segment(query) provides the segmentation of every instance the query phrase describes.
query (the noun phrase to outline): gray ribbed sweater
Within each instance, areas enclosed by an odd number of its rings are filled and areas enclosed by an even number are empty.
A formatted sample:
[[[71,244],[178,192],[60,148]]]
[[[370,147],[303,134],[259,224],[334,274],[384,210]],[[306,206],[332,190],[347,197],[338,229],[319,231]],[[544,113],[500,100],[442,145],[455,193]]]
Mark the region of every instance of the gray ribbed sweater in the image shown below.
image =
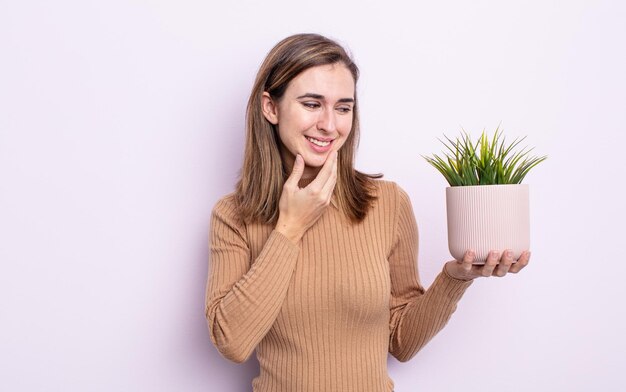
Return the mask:
[[[254,224],[245,225],[236,217],[232,193],[215,204],[211,220],[209,273],[206,296],[206,315],[212,341],[223,356],[236,362],[244,362],[255,349],[260,363],[260,375],[252,381],[255,392],[375,392],[392,391],[393,383],[387,372],[387,352],[401,361],[408,361],[445,325],[470,282],[457,280],[442,271],[427,291],[420,284],[417,269],[418,236],[416,223],[408,195],[393,182],[377,180],[378,199],[363,222],[353,225],[332,203],[297,246],[269,225]]]

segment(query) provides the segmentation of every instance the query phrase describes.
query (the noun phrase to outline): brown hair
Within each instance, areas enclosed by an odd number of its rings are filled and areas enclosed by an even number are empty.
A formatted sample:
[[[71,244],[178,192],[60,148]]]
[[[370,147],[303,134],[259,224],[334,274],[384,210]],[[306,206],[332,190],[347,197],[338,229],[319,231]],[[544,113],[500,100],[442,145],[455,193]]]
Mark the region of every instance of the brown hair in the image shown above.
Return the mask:
[[[236,200],[242,219],[247,222],[259,222],[267,224],[275,224],[278,218],[279,211],[278,207],[283,185],[289,174],[284,167],[279,150],[280,141],[276,127],[266,119],[262,111],[262,95],[266,90],[275,101],[279,101],[288,87],[289,82],[305,70],[316,66],[339,63],[345,65],[352,75],[356,84],[359,74],[358,67],[342,47],[332,40],[317,34],[296,34],[282,40],[269,52],[259,70],[248,102],[246,116],[246,136],[244,160],[236,190]],[[352,129],[345,143],[339,151],[338,158],[339,167],[336,186],[334,192],[341,210],[354,222],[362,221],[376,198],[373,179],[382,177],[382,174],[369,175],[353,169],[354,159],[359,140],[359,126],[358,103],[355,92]]]

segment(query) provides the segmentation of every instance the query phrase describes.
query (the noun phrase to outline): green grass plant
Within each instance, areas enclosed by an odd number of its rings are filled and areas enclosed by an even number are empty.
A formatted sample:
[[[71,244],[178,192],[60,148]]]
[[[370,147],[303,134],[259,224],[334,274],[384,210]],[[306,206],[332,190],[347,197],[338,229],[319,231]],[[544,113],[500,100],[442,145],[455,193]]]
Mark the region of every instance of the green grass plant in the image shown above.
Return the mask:
[[[533,167],[545,160],[546,156],[538,157],[528,155],[532,150],[525,147],[520,150],[514,151],[526,137],[516,139],[508,145],[498,126],[492,138],[488,137],[484,129],[478,141],[474,142],[464,129],[462,134],[454,140],[444,135],[446,142],[439,139],[444,145],[447,151],[441,156],[435,154],[431,157],[424,157],[426,161],[436,168],[445,178],[451,186],[493,185],[498,184],[519,184]]]

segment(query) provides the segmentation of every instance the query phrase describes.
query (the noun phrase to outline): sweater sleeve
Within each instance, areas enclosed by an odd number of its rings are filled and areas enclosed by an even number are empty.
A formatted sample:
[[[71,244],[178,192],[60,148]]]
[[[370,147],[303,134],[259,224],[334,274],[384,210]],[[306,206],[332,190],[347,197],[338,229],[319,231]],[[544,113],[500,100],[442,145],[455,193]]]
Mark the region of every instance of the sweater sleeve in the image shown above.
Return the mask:
[[[217,203],[212,212],[209,239],[209,275],[207,281],[205,303],[205,313],[212,342],[224,357],[238,363],[243,362],[248,359],[258,344],[268,332],[278,315],[285,298],[290,280],[296,265],[300,249],[282,234],[273,230],[256,259],[252,262],[245,227],[237,217],[233,202],[223,198]]]
[[[472,282],[459,280],[452,278],[443,270],[436,278],[428,290],[424,289],[420,283],[417,267],[418,243],[418,231],[410,200],[406,192],[396,185],[397,190],[395,231],[393,243],[389,258],[391,284],[390,325],[390,333],[389,352],[400,361],[408,361],[433,337],[444,327],[456,308],[457,303]]]

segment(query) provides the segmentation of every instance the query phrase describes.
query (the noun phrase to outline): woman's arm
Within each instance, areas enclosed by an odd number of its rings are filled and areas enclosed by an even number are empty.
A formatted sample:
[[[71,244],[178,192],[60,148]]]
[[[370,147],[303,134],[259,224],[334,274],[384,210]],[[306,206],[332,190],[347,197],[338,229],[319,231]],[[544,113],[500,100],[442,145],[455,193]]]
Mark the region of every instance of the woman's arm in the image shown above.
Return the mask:
[[[418,242],[418,231],[410,200],[405,191],[398,187],[397,198],[397,210],[394,241],[389,258],[391,285],[391,304],[389,352],[400,361],[408,361],[433,337],[443,328],[456,308],[457,303],[472,282],[452,278],[445,270],[440,273],[427,291],[420,284],[417,268]]]
[[[248,358],[276,320],[285,297],[300,251],[299,243],[306,231],[318,220],[329,204],[336,181],[337,163],[337,153],[332,152],[315,179],[306,188],[299,188],[298,183],[306,166],[301,156],[297,156],[291,174],[285,183],[279,204],[279,218],[276,226],[265,243],[259,255],[250,268],[251,257],[245,227],[238,218],[233,201],[222,200],[214,208],[211,221],[209,278],[207,284],[205,312],[212,341],[225,357],[236,362],[243,362]]]
[[[299,247],[276,230],[272,231],[261,252],[250,268],[250,252],[243,225],[238,222],[232,202],[220,201],[214,208],[211,221],[210,238],[209,276],[207,284],[205,311],[212,341],[223,356],[238,363],[246,361],[269,330],[277,317],[286,295],[290,279],[294,270],[299,253]]]

